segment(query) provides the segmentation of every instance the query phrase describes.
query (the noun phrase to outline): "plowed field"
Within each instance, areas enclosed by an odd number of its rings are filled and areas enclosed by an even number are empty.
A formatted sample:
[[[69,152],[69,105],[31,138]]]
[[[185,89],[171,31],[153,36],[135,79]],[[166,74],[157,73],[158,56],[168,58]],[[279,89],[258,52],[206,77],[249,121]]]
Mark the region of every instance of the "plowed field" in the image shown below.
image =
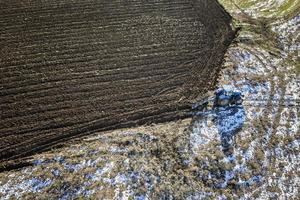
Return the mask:
[[[167,121],[186,117],[192,103],[203,94],[214,87],[224,54],[235,33],[230,28],[231,18],[215,0],[175,0],[171,1],[161,0],[140,1],[110,0],[28,0],[24,1],[14,0],[0,0],[0,160],[2,169],[18,163],[20,159],[75,138],[95,132],[128,126]]]

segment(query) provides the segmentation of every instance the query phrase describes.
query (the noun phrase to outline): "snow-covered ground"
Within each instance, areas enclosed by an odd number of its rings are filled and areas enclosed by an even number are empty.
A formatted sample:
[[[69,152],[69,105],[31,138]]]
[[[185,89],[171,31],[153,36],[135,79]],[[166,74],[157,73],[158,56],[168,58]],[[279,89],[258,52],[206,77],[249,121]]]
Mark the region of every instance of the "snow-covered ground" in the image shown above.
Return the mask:
[[[242,92],[244,100],[243,105],[214,110],[208,114],[180,121],[157,125],[115,131],[87,138],[81,143],[47,153],[38,155],[33,160],[34,166],[0,174],[0,200],[13,198],[22,199],[71,199],[78,198],[115,199],[203,199],[207,197],[215,199],[298,199],[300,184],[299,176],[300,162],[299,145],[300,122],[299,118],[300,106],[300,78],[295,69],[295,65],[299,62],[299,39],[300,15],[285,19],[273,19],[273,13],[284,16],[282,9],[287,1],[293,6],[295,1],[270,0],[268,1],[254,1],[247,9],[245,5],[237,6],[224,4],[236,17],[241,16],[235,23],[244,27],[237,39],[238,43],[231,46],[226,56],[219,87],[229,90]],[[224,138],[228,148],[224,151]],[[251,21],[243,15],[251,15]],[[242,1],[235,0],[237,5]],[[266,19],[268,26],[263,25]],[[253,24],[253,18],[258,24]]]

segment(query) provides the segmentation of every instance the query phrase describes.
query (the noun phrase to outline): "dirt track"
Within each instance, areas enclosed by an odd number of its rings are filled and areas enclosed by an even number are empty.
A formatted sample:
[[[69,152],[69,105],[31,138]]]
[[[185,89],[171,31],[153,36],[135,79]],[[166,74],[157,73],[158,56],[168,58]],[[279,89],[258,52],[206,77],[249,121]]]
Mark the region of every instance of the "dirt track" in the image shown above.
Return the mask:
[[[33,0],[24,1],[12,0],[0,0],[0,155],[1,169],[17,164],[19,159],[74,138],[98,131],[149,123],[167,121],[186,117],[191,104],[198,97],[214,86],[224,53],[232,38],[233,33],[229,25],[231,18],[214,0],[138,1],[108,0],[97,1],[87,0],[47,0],[43,1]]]

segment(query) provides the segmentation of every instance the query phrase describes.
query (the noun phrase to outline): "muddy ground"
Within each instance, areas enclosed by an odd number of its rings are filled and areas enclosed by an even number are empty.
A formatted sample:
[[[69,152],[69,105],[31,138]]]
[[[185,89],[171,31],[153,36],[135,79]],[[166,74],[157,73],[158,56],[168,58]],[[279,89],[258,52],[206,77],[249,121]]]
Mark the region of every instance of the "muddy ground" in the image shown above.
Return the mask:
[[[84,0],[68,1],[14,1],[0,0],[0,110],[0,169],[16,164],[15,160],[49,148],[72,138],[100,131],[128,126],[134,126],[147,123],[167,121],[186,117],[191,104],[200,96],[214,87],[224,53],[234,34],[230,26],[231,18],[216,1],[208,0],[146,1],[88,1]]]
[[[281,200],[292,199],[299,200],[300,167],[300,111],[299,101],[300,87],[299,48],[300,8],[299,0],[255,0],[251,1],[239,0],[219,0],[233,17],[233,26],[242,28],[227,52],[217,87],[242,92],[244,101],[241,105],[209,110],[192,118],[171,122],[97,133],[61,148],[35,155],[32,160],[33,165],[17,170],[13,170],[0,173],[0,199],[111,199],[122,200],[135,199],[139,200],[160,199],[217,199],[221,200],[242,199],[257,199],[262,200],[277,199]],[[228,151],[224,152],[222,135],[232,139]]]

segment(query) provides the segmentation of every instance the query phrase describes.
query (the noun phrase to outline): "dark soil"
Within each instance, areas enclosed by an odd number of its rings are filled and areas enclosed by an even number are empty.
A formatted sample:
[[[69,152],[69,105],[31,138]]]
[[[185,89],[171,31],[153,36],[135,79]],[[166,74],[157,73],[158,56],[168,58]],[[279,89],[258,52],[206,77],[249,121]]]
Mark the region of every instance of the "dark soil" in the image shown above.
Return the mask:
[[[234,35],[230,26],[231,18],[215,0],[176,0],[172,1],[162,0],[158,1],[94,0],[29,0],[25,1],[13,0],[0,0],[0,155],[1,171],[20,164],[24,157],[53,147],[74,138],[100,131],[129,126],[168,121],[186,117],[192,103],[203,94],[214,87],[224,54]]]

